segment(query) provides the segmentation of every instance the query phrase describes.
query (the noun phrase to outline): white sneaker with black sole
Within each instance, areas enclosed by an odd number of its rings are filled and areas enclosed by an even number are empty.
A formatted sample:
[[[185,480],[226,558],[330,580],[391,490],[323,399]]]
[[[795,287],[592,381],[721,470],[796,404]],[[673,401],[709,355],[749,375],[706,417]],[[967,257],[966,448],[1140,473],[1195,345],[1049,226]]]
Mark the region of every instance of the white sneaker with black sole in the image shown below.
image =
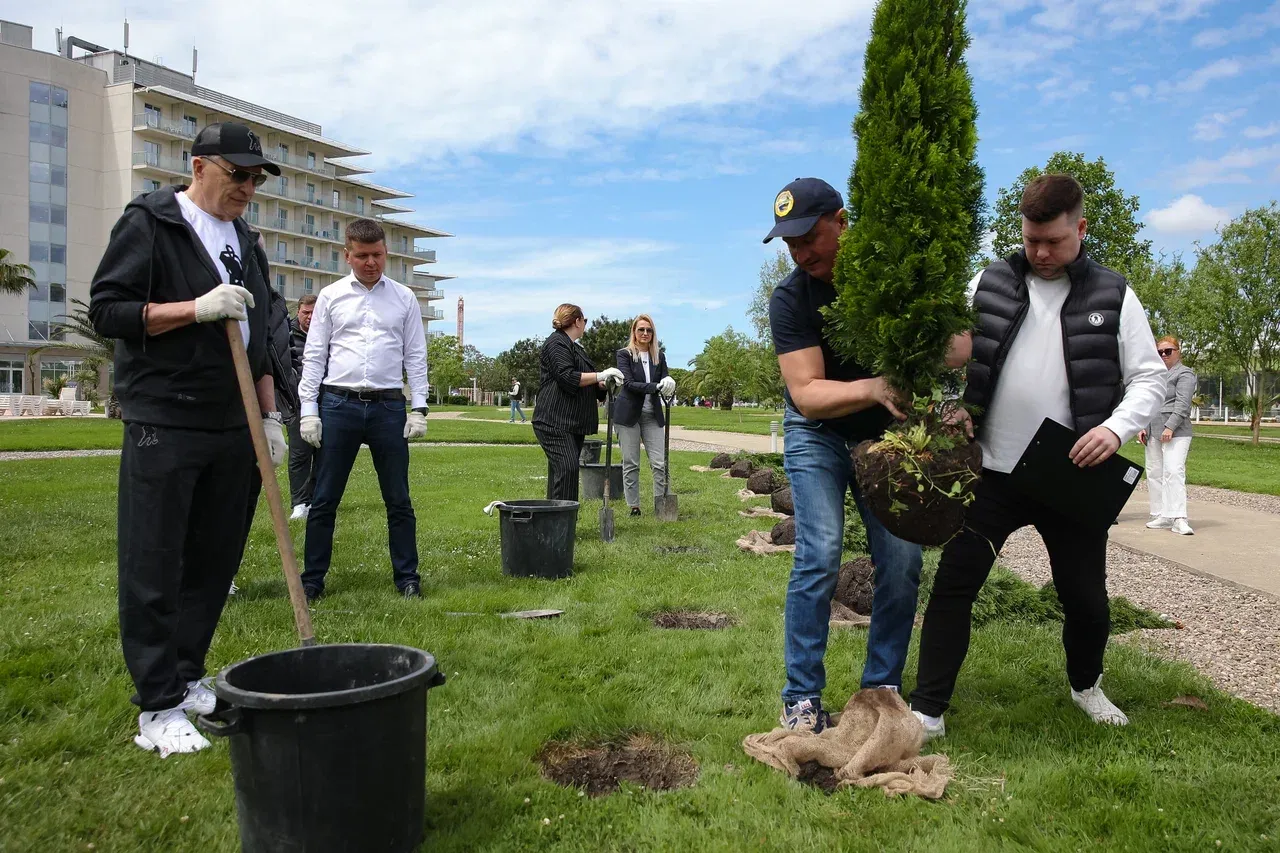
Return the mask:
[[[195,728],[180,706],[166,710],[140,713],[139,718],[139,735],[134,738],[135,745],[146,750],[158,752],[163,759],[174,753],[191,753],[210,747],[210,742]]]
[[[202,680],[188,682],[186,695],[178,707],[185,712],[196,714],[212,714],[216,707],[216,695],[208,685],[208,680]]]
[[[1186,518],[1177,518],[1172,522],[1171,531],[1176,534],[1183,535],[1194,535],[1194,531],[1190,526]]]
[[[309,514],[309,504],[297,504],[299,505],[294,505],[290,520],[306,520]]]
[[[1129,721],[1126,715],[1106,697],[1102,690],[1101,685],[1101,674],[1093,686],[1083,691],[1071,690],[1071,696],[1074,703],[1083,710],[1095,723],[1120,726],[1127,725]]]
[[[946,731],[945,722],[942,716],[933,717],[922,713],[913,709],[912,713],[921,723],[925,731],[925,738],[926,742],[936,738],[941,738],[946,736]]]

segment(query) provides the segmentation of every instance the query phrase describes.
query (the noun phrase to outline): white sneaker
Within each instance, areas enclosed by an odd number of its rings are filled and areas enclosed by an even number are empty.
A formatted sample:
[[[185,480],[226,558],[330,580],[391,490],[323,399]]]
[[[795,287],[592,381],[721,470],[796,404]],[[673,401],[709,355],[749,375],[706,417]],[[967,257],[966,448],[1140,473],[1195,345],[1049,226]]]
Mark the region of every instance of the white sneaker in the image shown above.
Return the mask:
[[[289,520],[306,520],[309,514],[309,504],[299,504],[294,506]]]
[[[1101,688],[1101,674],[1092,687],[1080,692],[1071,689],[1071,696],[1074,703],[1088,714],[1093,721],[1102,724],[1122,726],[1129,722],[1127,716],[1106,697]]]
[[[186,712],[197,714],[211,714],[216,708],[216,695],[210,688],[207,681],[202,679],[188,683],[186,693],[178,708]]]
[[[240,588],[233,582],[232,582],[229,589],[229,596],[233,596],[236,595]]]
[[[1169,518],[1161,517],[1155,517],[1144,526],[1150,529],[1171,529],[1174,525],[1174,520]]]
[[[946,731],[945,722],[942,716],[935,717],[927,715],[913,709],[912,713],[921,723],[924,728],[926,741],[946,736]]]
[[[139,715],[139,735],[134,738],[135,745],[146,750],[158,752],[163,759],[174,753],[191,753],[207,748],[211,745],[186,717],[181,707],[176,708],[153,712],[144,712]]]
[[[1173,521],[1171,528],[1173,533],[1181,535],[1194,535],[1194,531],[1185,518],[1178,518]]]

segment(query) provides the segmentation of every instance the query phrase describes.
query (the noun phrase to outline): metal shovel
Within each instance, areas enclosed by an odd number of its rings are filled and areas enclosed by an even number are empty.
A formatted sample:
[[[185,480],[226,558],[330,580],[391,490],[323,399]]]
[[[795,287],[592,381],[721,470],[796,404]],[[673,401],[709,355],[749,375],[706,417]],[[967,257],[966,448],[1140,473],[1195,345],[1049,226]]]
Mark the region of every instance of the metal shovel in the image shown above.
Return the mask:
[[[670,493],[670,454],[671,402],[670,398],[663,398],[665,409],[664,466],[664,486],[663,493],[655,496],[655,515],[659,521],[672,522],[678,520],[678,496]]]
[[[613,407],[613,392],[609,391],[606,402],[607,421],[603,491],[603,501],[599,516],[599,524],[602,541],[607,542],[612,542],[614,538],[615,527],[613,510],[609,505],[610,497]]]

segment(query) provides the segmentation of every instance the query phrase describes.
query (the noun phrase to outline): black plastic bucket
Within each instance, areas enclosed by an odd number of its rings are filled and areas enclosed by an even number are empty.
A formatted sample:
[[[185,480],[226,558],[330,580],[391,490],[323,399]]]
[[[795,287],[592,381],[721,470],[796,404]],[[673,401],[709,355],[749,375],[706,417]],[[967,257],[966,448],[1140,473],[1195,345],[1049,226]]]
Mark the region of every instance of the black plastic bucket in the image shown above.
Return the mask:
[[[572,572],[576,526],[580,504],[574,501],[537,499],[508,501],[497,504],[500,521],[502,571],[504,575],[516,577],[535,577],[551,579],[570,577]]]
[[[580,454],[580,465],[599,463],[604,443],[602,439],[584,439],[583,445]]]
[[[601,500],[603,496],[604,474],[605,465],[601,463],[580,465],[580,497],[584,500]],[[610,470],[610,480],[611,500],[622,500],[623,494],[623,472],[621,463],[614,463]]]
[[[350,853],[375,850],[396,853],[415,850],[423,836],[428,689],[444,683],[432,654],[399,645],[335,644],[311,646],[262,655],[234,664],[219,673],[213,686],[219,700],[231,707],[197,719],[201,729],[212,736],[228,736],[242,846],[244,853]]]

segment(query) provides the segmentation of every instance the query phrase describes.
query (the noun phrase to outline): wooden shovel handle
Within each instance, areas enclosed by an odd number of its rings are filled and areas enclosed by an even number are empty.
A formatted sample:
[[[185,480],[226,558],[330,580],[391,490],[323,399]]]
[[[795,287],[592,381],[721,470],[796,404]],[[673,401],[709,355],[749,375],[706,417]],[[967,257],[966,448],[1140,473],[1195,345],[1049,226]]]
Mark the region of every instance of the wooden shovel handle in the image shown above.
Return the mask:
[[[297,567],[292,538],[288,528],[274,466],[271,460],[255,386],[252,377],[239,324],[237,320],[227,319],[226,328],[235,368],[262,482],[271,514],[278,548],[301,645],[311,646],[316,644],[305,596]]]

